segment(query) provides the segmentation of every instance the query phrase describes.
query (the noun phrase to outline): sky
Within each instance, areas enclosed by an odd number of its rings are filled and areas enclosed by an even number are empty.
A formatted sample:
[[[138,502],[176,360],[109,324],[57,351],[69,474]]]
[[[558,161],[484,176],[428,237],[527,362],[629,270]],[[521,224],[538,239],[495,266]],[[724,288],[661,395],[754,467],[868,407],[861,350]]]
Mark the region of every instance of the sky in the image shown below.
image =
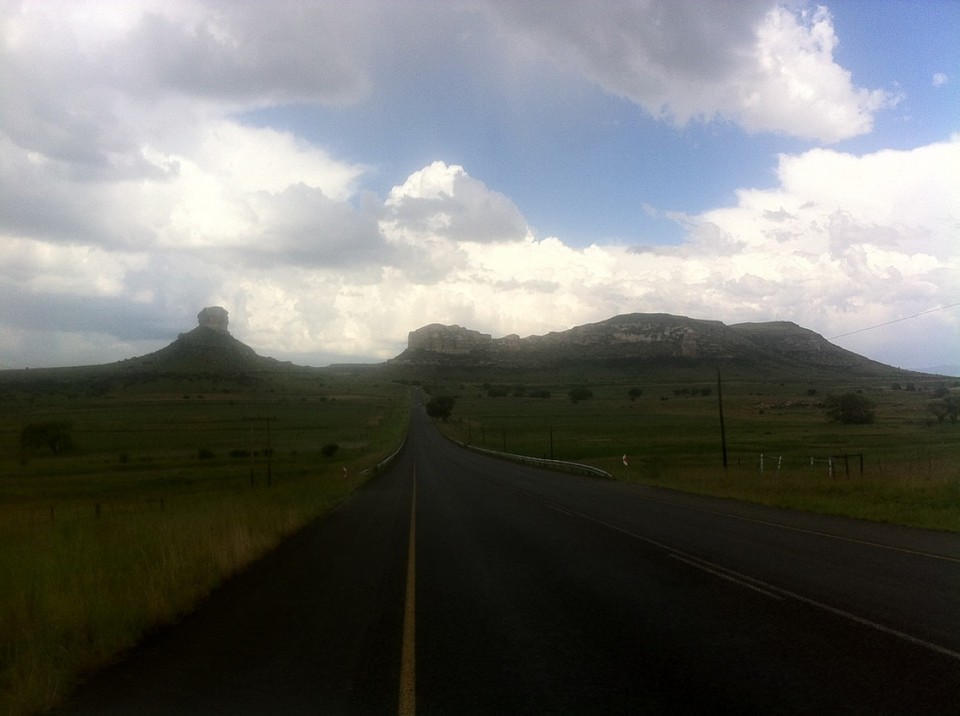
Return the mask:
[[[916,371],[960,362],[960,0],[871,1],[667,0],[462,0],[326,0],[0,0],[0,369],[107,363],[155,351],[194,327],[203,306],[227,308],[231,333],[261,354],[306,365],[387,360],[405,349],[408,332],[431,323],[456,324],[496,336],[539,335],[634,312],[667,313],[728,323],[792,321],[868,358]]]

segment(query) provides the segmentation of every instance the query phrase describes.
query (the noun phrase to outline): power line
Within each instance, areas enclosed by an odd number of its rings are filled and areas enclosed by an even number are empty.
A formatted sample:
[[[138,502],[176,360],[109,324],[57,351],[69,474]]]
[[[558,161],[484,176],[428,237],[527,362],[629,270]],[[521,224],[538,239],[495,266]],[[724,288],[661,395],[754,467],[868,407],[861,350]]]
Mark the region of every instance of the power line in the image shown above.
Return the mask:
[[[856,334],[915,318],[938,311],[960,306],[960,302],[955,303],[934,308],[911,315],[864,328],[830,337],[826,340],[831,340]]]

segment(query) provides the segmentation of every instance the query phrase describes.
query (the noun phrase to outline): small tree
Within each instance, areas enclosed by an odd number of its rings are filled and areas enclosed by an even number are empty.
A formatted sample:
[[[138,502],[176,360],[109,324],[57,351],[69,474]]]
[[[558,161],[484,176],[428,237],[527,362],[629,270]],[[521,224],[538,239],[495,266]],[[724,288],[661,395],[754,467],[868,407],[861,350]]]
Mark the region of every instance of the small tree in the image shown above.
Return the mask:
[[[929,411],[937,418],[938,423],[942,423],[949,413],[948,406],[944,400],[937,400],[929,403],[928,406]]]
[[[637,387],[633,387],[628,391],[628,395],[631,401],[633,401],[642,396],[643,392],[641,388]]]
[[[578,401],[589,399],[593,397],[592,391],[585,387],[578,387],[569,391],[568,395],[571,401],[575,403],[580,402]]]
[[[456,399],[452,396],[442,395],[438,395],[431,398],[426,405],[426,410],[428,415],[433,418],[440,418],[446,423],[455,405]]]
[[[955,394],[951,394],[942,399],[948,415],[952,423],[957,423],[958,419],[960,416],[960,395]]]
[[[873,402],[859,393],[850,392],[837,396],[830,395],[825,402],[828,416],[833,420],[845,424],[869,424],[874,422],[874,410],[875,406]]]

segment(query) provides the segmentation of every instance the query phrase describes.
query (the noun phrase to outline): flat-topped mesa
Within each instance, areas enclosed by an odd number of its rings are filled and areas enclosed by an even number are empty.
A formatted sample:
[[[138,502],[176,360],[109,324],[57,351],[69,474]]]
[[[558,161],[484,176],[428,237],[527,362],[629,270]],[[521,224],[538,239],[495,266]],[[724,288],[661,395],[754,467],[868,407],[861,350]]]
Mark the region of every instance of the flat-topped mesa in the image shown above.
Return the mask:
[[[632,361],[648,361],[652,364],[670,362],[680,365],[707,364],[714,366],[720,361],[773,368],[777,370],[800,367],[805,371],[855,369],[876,374],[890,368],[831,344],[819,334],[789,322],[749,323],[728,326],[719,321],[695,319],[677,315],[633,313],[544,335],[521,338],[514,334],[499,338],[455,325],[432,324],[409,333],[408,349],[390,362],[401,364],[538,368],[594,362],[620,366]]]
[[[228,311],[220,306],[204,307],[197,315],[199,327],[204,327],[212,329],[225,334],[229,334],[228,327]]]
[[[482,350],[491,348],[493,341],[491,335],[468,329],[455,325],[430,324],[419,329],[412,331],[408,334],[408,349],[415,350],[421,350],[450,355],[465,355],[477,350]]]

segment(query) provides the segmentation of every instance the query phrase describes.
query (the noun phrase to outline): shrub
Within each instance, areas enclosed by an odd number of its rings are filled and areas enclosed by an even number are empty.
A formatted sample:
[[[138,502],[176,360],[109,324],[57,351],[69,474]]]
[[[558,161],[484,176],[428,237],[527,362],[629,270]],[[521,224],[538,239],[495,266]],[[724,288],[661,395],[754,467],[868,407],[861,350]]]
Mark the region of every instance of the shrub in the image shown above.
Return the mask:
[[[197,455],[199,459],[204,460],[213,459],[215,456],[212,450],[208,448],[202,448],[198,450]]]
[[[938,423],[942,423],[949,412],[945,401],[941,400],[937,400],[928,404],[928,408],[933,415],[937,418]]]
[[[454,397],[445,395],[438,395],[431,398],[426,405],[426,410],[429,416],[435,418],[440,418],[446,423],[454,407],[456,400]]]
[[[828,415],[832,420],[845,424],[868,424],[874,422],[874,403],[864,396],[858,393],[847,392],[839,396],[829,396],[825,403]]]
[[[956,423],[960,414],[960,395],[955,395],[949,394],[939,400],[933,401],[928,405],[928,409],[937,417],[938,422],[942,423],[944,419],[949,416],[951,423]]]
[[[585,387],[578,387],[569,391],[568,395],[571,401],[575,403],[584,400],[594,397],[592,391]]]
[[[628,391],[628,395],[631,401],[635,400],[643,395],[643,389],[637,387],[633,387]]]
[[[321,454],[326,457],[331,458],[338,451],[339,445],[335,443],[329,443],[324,445],[321,449]]]

